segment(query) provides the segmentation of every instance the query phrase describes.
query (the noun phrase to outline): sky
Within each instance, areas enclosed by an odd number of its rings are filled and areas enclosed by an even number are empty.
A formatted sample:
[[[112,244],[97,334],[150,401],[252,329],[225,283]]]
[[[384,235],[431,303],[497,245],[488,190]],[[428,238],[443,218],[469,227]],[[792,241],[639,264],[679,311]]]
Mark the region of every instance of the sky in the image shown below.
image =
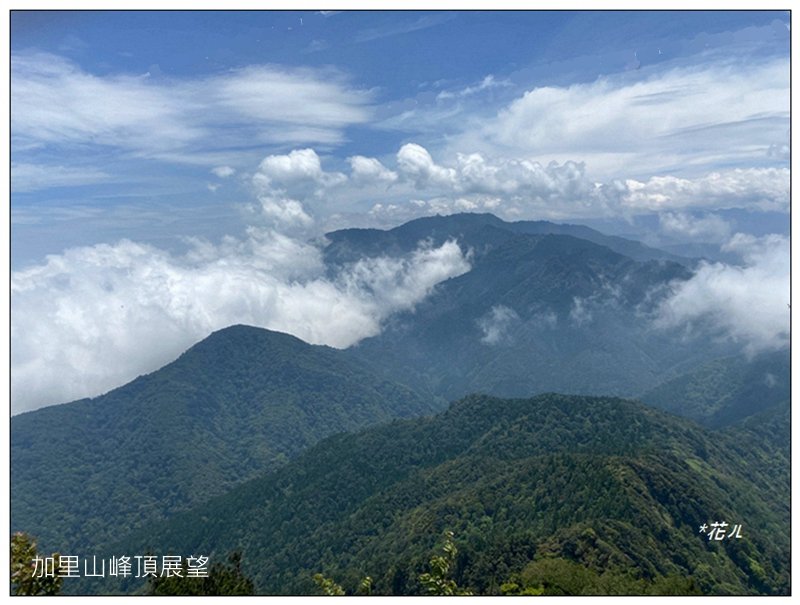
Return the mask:
[[[544,219],[585,224],[673,250],[701,250],[735,262],[707,264],[671,302],[667,324],[730,304],[729,319],[764,301],[752,297],[768,288],[788,289],[790,26],[787,12],[285,11],[194,12],[18,11],[11,13],[11,129],[12,407],[19,411],[102,392],[162,365],[212,330],[238,321],[293,333],[308,341],[343,347],[376,333],[389,314],[412,307],[440,281],[470,269],[468,257],[457,247],[421,248],[410,258],[367,262],[334,279],[326,276],[316,241],[327,231],[350,226],[392,227],[420,215],[489,211],[507,220]],[[729,329],[752,352],[786,342],[785,301],[781,300],[750,333]]]

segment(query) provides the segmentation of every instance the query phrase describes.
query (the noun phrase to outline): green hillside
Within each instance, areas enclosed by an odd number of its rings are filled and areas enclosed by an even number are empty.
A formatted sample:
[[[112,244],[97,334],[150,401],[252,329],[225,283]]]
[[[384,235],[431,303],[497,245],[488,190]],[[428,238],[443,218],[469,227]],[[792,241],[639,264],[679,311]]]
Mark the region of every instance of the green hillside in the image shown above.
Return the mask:
[[[433,412],[432,404],[403,387],[375,376],[346,359],[340,350],[306,344],[293,336],[238,325],[212,334],[166,367],[97,398],[45,408],[11,418],[12,531],[25,531],[35,535],[44,549],[85,552],[126,532],[221,494],[248,479],[280,467],[299,452],[325,436],[398,417],[413,416]]]
[[[566,572],[574,585],[568,590],[593,593],[700,592],[704,594],[786,594],[789,586],[788,427],[783,414],[774,412],[725,431],[710,432],[692,423],[627,400],[547,394],[524,400],[506,400],[483,396],[468,397],[433,418],[398,420],[354,434],[332,436],[274,473],[242,485],[226,495],[120,542],[114,550],[163,553],[205,553],[217,558],[241,549],[245,572],[255,580],[257,592],[276,594],[314,594],[313,573],[321,572],[354,593],[361,577],[372,576],[375,594],[420,594],[419,578],[446,529],[454,532],[459,553],[453,579],[477,593],[498,594],[512,585],[565,592],[553,578]],[[698,528],[716,521],[742,525],[742,538],[710,542]],[[104,586],[108,590],[136,590],[136,583]],[[767,464],[773,465],[771,476],[762,475]]]
[[[694,420],[709,427],[715,428],[733,424],[788,400],[790,396],[790,376],[789,353],[785,350],[759,355],[752,359],[742,356],[727,357],[706,362],[674,377],[641,395],[642,402]]]

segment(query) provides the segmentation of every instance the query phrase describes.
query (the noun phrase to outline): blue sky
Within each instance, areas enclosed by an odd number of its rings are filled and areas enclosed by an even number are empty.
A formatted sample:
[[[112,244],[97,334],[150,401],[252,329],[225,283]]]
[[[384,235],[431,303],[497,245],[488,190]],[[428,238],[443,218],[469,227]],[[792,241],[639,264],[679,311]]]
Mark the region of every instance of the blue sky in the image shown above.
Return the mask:
[[[12,408],[17,411],[99,393],[159,367],[211,331],[239,322],[290,332],[307,341],[345,347],[379,332],[385,318],[422,300],[438,282],[469,270],[468,254],[453,245],[419,250],[407,259],[374,259],[333,278],[326,273],[317,241],[325,231],[349,226],[393,226],[421,215],[489,211],[507,220],[536,219],[583,223],[682,253],[701,253],[736,264],[708,264],[665,306],[673,326],[705,318],[750,352],[785,346],[787,332],[789,191],[789,15],[784,12],[492,12],[488,11],[200,12],[13,12],[11,19]]]
[[[455,211],[458,196],[463,209],[494,210],[508,217],[577,220],[637,215],[649,210],[753,206],[759,179],[771,180],[788,166],[788,15],[778,12],[338,12],[50,12],[14,12],[11,22],[12,71],[13,263],[26,266],[70,246],[132,238],[174,247],[176,234],[216,238],[240,231],[253,220],[247,209],[263,191],[252,186],[263,158],[311,148],[323,172],[349,177],[347,184],[330,178],[322,189],[280,190],[296,197],[318,231],[361,221],[380,203],[369,219],[376,225],[395,224],[417,213]],[[692,179],[671,185],[708,194],[704,177],[716,171],[748,170],[749,191],[736,183],[739,199],[723,201],[679,200],[656,207],[645,200],[620,208],[607,200],[571,206],[542,197],[541,203],[506,205],[509,195],[489,186],[446,183],[449,177],[421,179],[398,170],[398,152],[406,143],[424,147],[435,165],[460,171],[458,155],[479,154],[487,168],[519,171],[519,162],[538,162],[544,173],[528,177],[556,181],[555,195],[587,197],[586,186],[631,178],[641,183],[664,176]],[[399,179],[353,186],[349,157],[374,158]],[[758,209],[786,211],[785,198]],[[670,184],[650,184],[655,196]],[[552,161],[564,171],[546,171]],[[566,174],[576,163],[582,174]]]

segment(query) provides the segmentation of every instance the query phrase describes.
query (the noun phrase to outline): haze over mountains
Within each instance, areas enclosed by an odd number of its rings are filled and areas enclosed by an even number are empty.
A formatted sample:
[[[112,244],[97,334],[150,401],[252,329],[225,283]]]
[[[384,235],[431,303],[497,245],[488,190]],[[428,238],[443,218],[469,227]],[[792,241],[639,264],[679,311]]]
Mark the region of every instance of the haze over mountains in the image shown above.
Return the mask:
[[[366,363],[383,364],[388,375],[451,400],[475,391],[516,397],[542,391],[639,396],[668,377],[672,378],[711,358],[741,354],[741,348],[702,324],[665,326],[662,319],[663,307],[677,285],[689,281],[696,261],[667,254],[630,240],[605,236],[586,227],[539,222],[504,223],[493,215],[462,215],[418,219],[390,231],[348,230],[327,234],[332,243],[326,249],[326,257],[333,265],[384,250],[403,254],[424,240],[436,245],[453,237],[470,253],[471,271],[444,282],[413,310],[395,315],[379,335],[362,341],[349,351]]]
[[[788,349],[749,351],[708,322],[674,325],[664,321],[664,305],[705,266],[695,261],[579,226],[539,222],[507,223],[493,216],[465,214],[414,220],[392,230],[350,229],[327,234],[322,256],[331,279],[370,259],[405,259],[421,250],[458,245],[470,268],[440,283],[418,303],[385,319],[380,333],[344,350],[308,344],[288,334],[239,325],[215,332],[168,365],[104,395],[14,416],[11,422],[12,529],[34,533],[44,549],[95,554],[112,547],[208,552],[221,559],[229,550],[239,550],[260,591],[279,594],[308,592],[312,573],[322,570],[354,586],[360,574],[373,573],[379,592],[418,593],[415,579],[443,530],[454,530],[465,552],[458,579],[478,591],[497,593],[509,578],[533,577],[530,567],[545,554],[598,575],[611,572],[620,591],[677,590],[711,593],[780,593],[788,591],[787,540],[770,537],[788,529]],[[725,544],[716,556],[694,526],[718,517],[747,524],[747,542]],[[686,420],[617,397],[636,398]],[[617,578],[627,574],[640,584],[626,584]]]

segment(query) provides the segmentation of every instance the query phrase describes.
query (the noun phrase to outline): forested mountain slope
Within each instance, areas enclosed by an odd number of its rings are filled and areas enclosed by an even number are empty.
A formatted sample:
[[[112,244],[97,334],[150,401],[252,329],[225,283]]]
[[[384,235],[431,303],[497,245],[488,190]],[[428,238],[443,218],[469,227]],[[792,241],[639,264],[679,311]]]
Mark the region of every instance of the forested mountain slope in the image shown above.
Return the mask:
[[[329,347],[309,345],[293,336],[245,326],[234,326],[212,334],[167,366],[100,397],[45,408],[11,418],[12,529],[34,533],[42,547],[54,550],[86,549],[117,537],[120,533],[140,526],[223,493],[243,481],[276,468],[324,436],[399,417],[432,413],[434,405],[406,388],[376,376]]]
[[[632,401],[547,394],[530,399],[507,400],[478,395],[466,398],[435,417],[398,421],[352,434],[332,436],[276,472],[250,482],[217,499],[121,542],[116,550],[211,554],[215,558],[238,548],[259,592],[283,594],[314,593],[313,574],[320,571],[353,591],[363,576],[370,575],[379,594],[415,594],[421,590],[418,579],[445,530],[453,530],[460,553],[455,578],[460,585],[481,593],[499,593],[504,582],[535,582],[542,559],[557,559],[559,565],[572,565],[622,592],[645,592],[653,588],[714,594],[787,593],[789,580],[788,427],[778,416],[716,433]],[[741,538],[708,541],[699,526],[722,521],[741,525]],[[767,459],[774,468],[769,478],[762,475]]]

